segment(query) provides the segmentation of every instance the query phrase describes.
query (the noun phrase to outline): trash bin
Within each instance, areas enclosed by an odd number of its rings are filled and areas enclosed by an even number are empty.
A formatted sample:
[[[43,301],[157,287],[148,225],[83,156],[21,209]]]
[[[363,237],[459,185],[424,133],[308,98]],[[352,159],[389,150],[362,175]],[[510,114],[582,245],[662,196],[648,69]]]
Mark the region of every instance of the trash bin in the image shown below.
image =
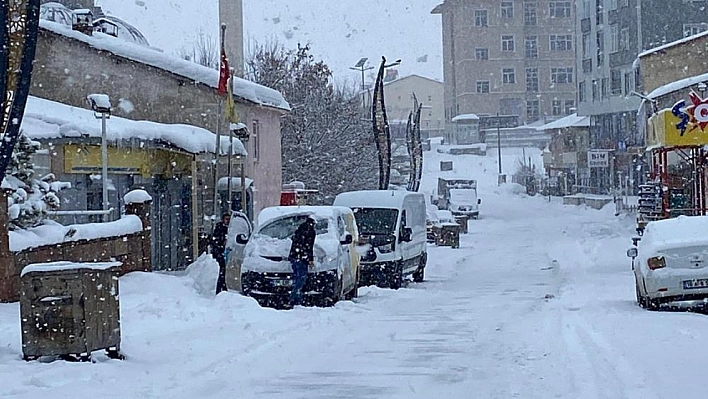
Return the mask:
[[[467,215],[457,215],[455,216],[455,220],[460,226],[461,230],[461,234],[468,234],[468,226],[469,216]]]
[[[441,246],[449,246],[452,248],[459,248],[460,225],[456,223],[443,223],[435,226],[434,229],[436,233],[436,245]]]
[[[27,265],[22,271],[20,305],[23,356],[26,361],[33,360],[41,356],[59,356],[88,362],[92,351],[104,349],[110,358],[123,358],[119,351],[121,342],[118,279],[121,262],[88,263],[60,262]]]

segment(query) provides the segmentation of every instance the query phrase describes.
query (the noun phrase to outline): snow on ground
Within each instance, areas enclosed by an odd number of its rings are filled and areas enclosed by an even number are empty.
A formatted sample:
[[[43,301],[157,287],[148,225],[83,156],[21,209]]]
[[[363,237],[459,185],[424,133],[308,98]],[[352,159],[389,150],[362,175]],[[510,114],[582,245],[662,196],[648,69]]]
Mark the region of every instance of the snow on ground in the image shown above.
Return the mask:
[[[558,198],[528,197],[518,185],[496,186],[496,153],[492,150],[487,157],[455,156],[456,173],[477,178],[482,201],[480,220],[470,221],[470,233],[462,237],[460,250],[431,246],[426,281],[397,291],[363,287],[357,300],[340,302],[334,308],[298,308],[290,312],[259,308],[254,301],[234,293],[212,294],[217,271],[214,261],[205,256],[183,274],[132,273],[120,279],[123,350],[129,358],[121,362],[98,356],[95,364],[22,362],[18,304],[0,304],[0,397],[26,398],[49,397],[182,398],[258,397],[263,398],[634,398],[705,398],[704,371],[708,365],[708,316],[690,313],[647,312],[635,305],[630,261],[624,256],[634,229],[632,217],[615,217],[613,206],[597,211],[585,207],[563,206]],[[424,188],[434,187],[439,161],[450,156],[426,151]],[[522,150],[505,149],[505,164],[513,165],[513,154]]]

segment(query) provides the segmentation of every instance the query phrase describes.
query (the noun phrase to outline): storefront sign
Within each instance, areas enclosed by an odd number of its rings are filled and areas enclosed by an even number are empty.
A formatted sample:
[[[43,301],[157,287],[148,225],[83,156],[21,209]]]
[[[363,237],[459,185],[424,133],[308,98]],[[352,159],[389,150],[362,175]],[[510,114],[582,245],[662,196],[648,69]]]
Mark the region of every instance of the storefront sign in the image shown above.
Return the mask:
[[[588,168],[604,168],[609,167],[609,151],[600,151],[594,150],[596,151],[588,151]]]
[[[647,124],[647,145],[652,148],[686,146],[695,146],[708,145],[708,99],[702,99],[693,92],[689,95],[692,105],[686,107],[686,101],[682,100],[677,103],[670,109],[665,109],[659,112],[650,118]]]

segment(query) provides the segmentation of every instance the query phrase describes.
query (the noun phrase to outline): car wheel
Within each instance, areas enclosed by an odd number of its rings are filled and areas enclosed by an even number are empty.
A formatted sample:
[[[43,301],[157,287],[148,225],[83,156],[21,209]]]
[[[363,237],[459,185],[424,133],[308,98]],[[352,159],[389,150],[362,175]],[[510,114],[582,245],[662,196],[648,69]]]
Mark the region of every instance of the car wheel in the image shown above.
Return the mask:
[[[354,284],[353,288],[345,295],[345,300],[351,300],[358,297],[359,277],[359,273],[357,270],[357,273]]]
[[[389,277],[389,287],[396,290],[401,288],[403,280],[402,265],[397,265],[396,269],[393,271]]]
[[[332,306],[336,304],[341,298],[342,300],[342,282],[341,278],[338,278],[336,282],[335,286],[330,296],[325,297],[325,301],[324,306]]]
[[[414,274],[413,275],[413,281],[417,283],[423,282],[424,278],[425,268],[427,261],[426,255],[425,254],[421,257],[418,268]]]
[[[635,286],[636,298],[637,304],[642,308],[646,308],[646,304],[645,299],[641,294],[639,288],[638,283],[635,282]]]

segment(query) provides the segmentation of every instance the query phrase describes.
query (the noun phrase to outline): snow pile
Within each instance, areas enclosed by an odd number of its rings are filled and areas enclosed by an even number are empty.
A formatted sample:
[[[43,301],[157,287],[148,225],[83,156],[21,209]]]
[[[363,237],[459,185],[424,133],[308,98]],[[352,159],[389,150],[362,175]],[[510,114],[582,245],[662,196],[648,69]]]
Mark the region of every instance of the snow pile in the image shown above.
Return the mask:
[[[188,78],[200,83],[216,88],[219,80],[219,71],[205,67],[189,61],[184,60],[175,56],[168,55],[154,49],[121,40],[109,35],[97,32],[90,36],[78,32],[65,25],[41,19],[40,24],[41,28],[88,44],[98,50],[106,51],[116,55],[148,65]],[[233,89],[234,95],[257,104],[285,110],[290,110],[289,104],[278,91],[234,76],[234,85]],[[174,41],[174,35],[169,39]],[[168,26],[174,26],[173,22]]]
[[[29,97],[22,125],[23,130],[28,137],[35,139],[79,138],[84,137],[100,138],[102,134],[101,122],[96,120],[93,111],[34,97]],[[107,123],[107,141],[112,141],[137,139],[168,143],[194,154],[206,152],[214,153],[216,144],[216,138],[215,134],[205,129],[189,125],[175,124],[163,124],[147,121],[135,121],[118,117],[112,117]],[[241,141],[234,137],[233,144],[233,155],[245,155],[246,151]],[[230,146],[228,137],[222,136],[220,142],[220,151],[222,155],[228,154]]]
[[[206,297],[214,296],[216,289],[216,282],[219,272],[219,266],[212,256],[207,254],[203,254],[197,259],[198,260],[186,268],[185,275],[193,281],[192,287],[200,295]]]
[[[134,215],[124,215],[122,218],[116,221],[104,223],[93,223],[72,225],[64,226],[52,221],[45,221],[45,224],[32,228],[21,230],[9,231],[9,242],[10,250],[14,252],[36,247],[80,240],[87,240],[110,237],[116,237],[136,233],[142,231],[143,227],[142,223],[139,217]]]
[[[142,203],[140,204],[147,202],[152,201],[152,198],[147,191],[141,189],[137,189],[129,192],[124,196],[124,200],[125,204]]]

